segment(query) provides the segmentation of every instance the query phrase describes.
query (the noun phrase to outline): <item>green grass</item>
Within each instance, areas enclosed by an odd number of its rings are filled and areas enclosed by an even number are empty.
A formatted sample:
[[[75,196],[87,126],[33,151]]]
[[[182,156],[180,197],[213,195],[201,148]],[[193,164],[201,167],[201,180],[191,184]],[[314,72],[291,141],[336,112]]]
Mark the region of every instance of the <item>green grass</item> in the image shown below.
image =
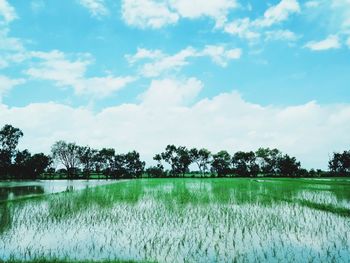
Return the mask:
[[[342,178],[327,180],[278,178],[228,179],[181,179],[144,179],[119,182],[78,191],[13,200],[0,203],[0,258],[14,262],[181,262],[211,262],[215,261],[238,262],[261,262],[280,261],[294,262],[309,261],[326,262],[341,261],[348,262],[350,258],[350,190],[350,180]]]

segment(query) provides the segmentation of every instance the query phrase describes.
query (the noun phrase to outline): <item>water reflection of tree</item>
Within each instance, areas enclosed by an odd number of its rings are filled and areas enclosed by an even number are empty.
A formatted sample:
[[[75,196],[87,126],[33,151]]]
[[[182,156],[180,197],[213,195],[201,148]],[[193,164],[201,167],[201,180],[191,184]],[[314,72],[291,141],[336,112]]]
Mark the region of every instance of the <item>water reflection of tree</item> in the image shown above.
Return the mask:
[[[45,192],[43,187],[39,185],[35,185],[33,186],[25,186],[5,187],[0,187],[0,200],[7,200],[11,194],[14,197],[18,197],[30,195],[44,194],[44,192]]]
[[[2,203],[0,203],[0,235],[1,235],[11,228],[12,221],[12,217],[11,210],[8,203],[6,202]]]

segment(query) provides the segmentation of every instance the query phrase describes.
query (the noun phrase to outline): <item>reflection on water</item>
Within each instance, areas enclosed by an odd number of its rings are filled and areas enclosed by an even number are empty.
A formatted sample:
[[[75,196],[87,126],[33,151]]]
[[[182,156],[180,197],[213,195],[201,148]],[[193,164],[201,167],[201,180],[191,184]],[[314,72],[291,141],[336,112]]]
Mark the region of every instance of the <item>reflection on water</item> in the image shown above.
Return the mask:
[[[111,183],[111,181],[101,180],[73,180],[45,180],[39,181],[29,181],[7,182],[0,182],[0,201],[16,199],[16,198],[21,197],[36,195],[56,193],[65,191],[69,191],[80,190],[88,187],[92,187],[105,184]]]
[[[21,200],[17,202],[3,202],[0,206],[0,259],[11,258],[25,260],[42,258],[51,259],[92,260],[132,260],[166,262],[332,262],[350,262],[350,237],[349,190],[350,182],[312,182],[300,180],[269,180],[269,182],[242,179],[200,180],[185,179],[165,180],[138,180],[119,183],[56,195],[48,195],[38,199]]]

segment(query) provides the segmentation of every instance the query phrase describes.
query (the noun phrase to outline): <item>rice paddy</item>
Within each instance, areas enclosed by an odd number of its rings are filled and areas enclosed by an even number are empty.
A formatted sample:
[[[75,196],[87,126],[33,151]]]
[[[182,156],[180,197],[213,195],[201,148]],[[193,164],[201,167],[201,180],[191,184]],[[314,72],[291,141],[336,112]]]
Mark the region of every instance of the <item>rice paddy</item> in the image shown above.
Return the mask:
[[[320,180],[312,179],[141,179],[104,184],[91,187],[78,187],[74,190],[51,194],[37,194],[24,198],[3,198],[0,202],[0,258],[4,261],[50,261],[79,262],[90,261],[183,262],[350,262],[350,180],[344,179]]]

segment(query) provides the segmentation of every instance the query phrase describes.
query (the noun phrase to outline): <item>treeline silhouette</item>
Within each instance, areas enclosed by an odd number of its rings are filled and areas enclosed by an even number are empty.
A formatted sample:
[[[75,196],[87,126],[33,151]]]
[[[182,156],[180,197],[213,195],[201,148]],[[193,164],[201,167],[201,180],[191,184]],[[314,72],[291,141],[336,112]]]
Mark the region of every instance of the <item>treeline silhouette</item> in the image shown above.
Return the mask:
[[[38,153],[33,155],[27,150],[21,151],[17,149],[20,138],[24,135],[20,129],[7,124],[0,131],[0,179],[5,180],[62,179],[114,179],[147,177],[151,178],[174,177],[256,177],[260,176],[279,177],[309,177],[332,176],[350,176],[350,150],[342,153],[334,153],[329,162],[329,171],[315,170],[305,170],[296,158],[283,153],[279,149],[260,148],[256,151],[245,152],[241,151],[231,154],[224,150],[217,153],[211,153],[208,149],[187,148],[183,146],[168,145],[163,152],[156,154],[153,158],[157,164],[145,169],[145,162],[140,159],[140,154],[134,151],[124,154],[117,154],[113,148],[94,149],[88,146],[80,146],[75,143],[69,143],[61,140],[56,142],[51,148],[51,154]]]

